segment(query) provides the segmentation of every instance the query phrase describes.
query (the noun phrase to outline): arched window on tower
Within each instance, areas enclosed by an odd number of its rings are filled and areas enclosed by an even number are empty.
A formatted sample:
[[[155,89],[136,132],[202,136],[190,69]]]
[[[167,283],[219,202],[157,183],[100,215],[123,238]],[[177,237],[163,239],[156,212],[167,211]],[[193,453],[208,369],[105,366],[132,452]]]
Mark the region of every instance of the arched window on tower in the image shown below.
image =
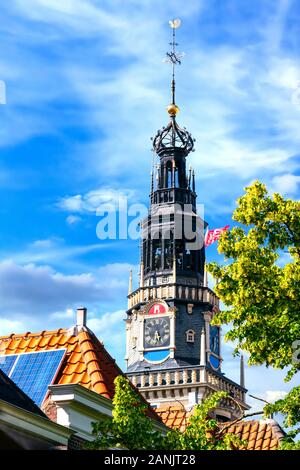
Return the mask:
[[[148,272],[151,268],[151,242],[150,238],[147,239],[146,252],[146,262],[147,270]]]
[[[144,265],[144,269],[148,269],[147,258],[147,243],[146,239],[143,239],[142,244],[142,258]]]
[[[186,334],[186,342],[190,343],[194,343],[195,341],[195,331],[190,329],[191,330],[187,330],[185,334]]]
[[[172,258],[173,250],[173,245],[172,236],[173,234],[172,233],[170,234],[171,238],[169,239],[164,239],[164,269],[171,269],[173,260]]]
[[[183,255],[184,245],[182,240],[177,240],[176,243],[176,265],[178,269],[183,269]]]
[[[152,264],[152,269],[157,270],[157,269],[161,269],[161,259],[162,257],[161,240],[153,240],[153,250],[152,255],[153,253]]]
[[[187,249],[185,253],[185,268],[189,270],[190,268],[191,270],[192,264],[192,259],[191,250]]]
[[[184,181],[185,177],[185,173],[184,175],[182,160],[179,162],[178,163],[178,187],[183,188],[185,187]]]
[[[174,187],[179,187],[178,176],[178,168],[176,167],[174,167]]]
[[[171,188],[173,183],[172,178],[172,163],[170,160],[167,164],[167,187],[170,188]]]

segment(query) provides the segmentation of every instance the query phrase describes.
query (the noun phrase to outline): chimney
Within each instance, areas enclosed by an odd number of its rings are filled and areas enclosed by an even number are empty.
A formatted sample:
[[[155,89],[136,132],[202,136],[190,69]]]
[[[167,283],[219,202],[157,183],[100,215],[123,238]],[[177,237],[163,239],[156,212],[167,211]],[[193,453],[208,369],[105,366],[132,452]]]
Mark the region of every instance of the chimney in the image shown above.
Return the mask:
[[[78,309],[77,307],[77,324],[76,326],[80,328],[86,326],[87,318],[87,308],[83,307],[79,307]]]

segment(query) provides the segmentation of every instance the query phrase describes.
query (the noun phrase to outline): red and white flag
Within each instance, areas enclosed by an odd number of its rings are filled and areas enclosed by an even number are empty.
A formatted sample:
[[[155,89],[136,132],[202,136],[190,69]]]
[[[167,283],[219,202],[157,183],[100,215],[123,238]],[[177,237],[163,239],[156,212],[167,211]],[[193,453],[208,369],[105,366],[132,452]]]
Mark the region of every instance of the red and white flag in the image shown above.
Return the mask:
[[[205,247],[207,247],[219,239],[222,233],[228,230],[230,226],[228,225],[224,226],[226,227],[209,230],[207,231],[205,237]]]

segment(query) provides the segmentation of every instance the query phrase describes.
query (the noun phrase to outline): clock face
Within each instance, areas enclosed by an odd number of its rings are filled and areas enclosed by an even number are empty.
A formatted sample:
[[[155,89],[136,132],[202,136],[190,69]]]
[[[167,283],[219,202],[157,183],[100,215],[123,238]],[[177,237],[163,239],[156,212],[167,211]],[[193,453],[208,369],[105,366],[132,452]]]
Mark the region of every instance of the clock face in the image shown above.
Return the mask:
[[[144,320],[144,347],[148,349],[149,348],[153,348],[157,347],[168,346],[170,342],[170,319],[167,317],[157,317],[153,318],[148,318]]]

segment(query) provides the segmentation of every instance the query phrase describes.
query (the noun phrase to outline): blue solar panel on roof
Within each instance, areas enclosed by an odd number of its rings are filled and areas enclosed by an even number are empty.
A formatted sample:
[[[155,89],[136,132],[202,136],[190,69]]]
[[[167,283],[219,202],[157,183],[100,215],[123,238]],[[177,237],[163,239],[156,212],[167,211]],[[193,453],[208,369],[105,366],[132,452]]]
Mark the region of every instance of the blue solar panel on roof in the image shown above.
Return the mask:
[[[18,356],[16,355],[3,355],[5,356],[0,356],[0,368],[5,374],[9,376],[9,375],[16,360]]]
[[[65,349],[32,353],[28,353],[17,355],[17,359],[14,366],[9,375],[12,380],[38,405],[41,405],[45,397],[48,387],[52,382],[57,371],[59,365],[65,353]]]

